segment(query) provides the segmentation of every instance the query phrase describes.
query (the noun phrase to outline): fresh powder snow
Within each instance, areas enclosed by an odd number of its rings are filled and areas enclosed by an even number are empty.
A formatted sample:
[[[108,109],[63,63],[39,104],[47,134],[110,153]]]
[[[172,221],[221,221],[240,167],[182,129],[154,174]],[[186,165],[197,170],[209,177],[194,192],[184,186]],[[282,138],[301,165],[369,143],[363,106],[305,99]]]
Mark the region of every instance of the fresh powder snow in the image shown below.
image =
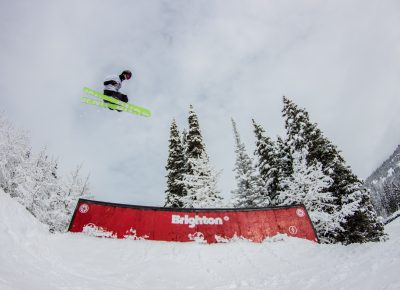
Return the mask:
[[[84,234],[62,233],[50,234],[46,226],[40,223],[19,203],[0,190],[0,289],[36,289],[40,290],[53,289],[180,289],[350,289],[400,289],[400,218],[385,226],[389,237],[388,241],[379,243],[353,244],[348,246],[336,245],[322,245],[305,240],[280,236],[268,240],[262,243],[254,243],[238,239],[229,243],[215,244],[163,242],[139,240],[119,240],[108,237],[98,238]]]

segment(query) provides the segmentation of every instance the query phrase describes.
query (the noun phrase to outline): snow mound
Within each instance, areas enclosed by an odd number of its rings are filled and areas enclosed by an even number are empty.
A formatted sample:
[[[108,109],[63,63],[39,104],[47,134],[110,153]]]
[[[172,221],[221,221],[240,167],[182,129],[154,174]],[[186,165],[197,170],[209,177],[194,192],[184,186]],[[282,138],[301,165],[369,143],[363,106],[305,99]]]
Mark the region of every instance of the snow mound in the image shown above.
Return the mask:
[[[251,243],[241,239],[227,243],[210,245],[198,243],[173,243],[137,240],[122,240],[106,238],[96,238],[82,234],[50,234],[45,226],[39,223],[18,203],[0,190],[0,289],[152,289],[354,289],[400,289],[400,279],[397,274],[400,266],[400,220],[395,220],[385,228],[391,237],[387,242],[345,246],[337,245],[321,245],[304,240],[286,237],[277,237],[260,244]]]

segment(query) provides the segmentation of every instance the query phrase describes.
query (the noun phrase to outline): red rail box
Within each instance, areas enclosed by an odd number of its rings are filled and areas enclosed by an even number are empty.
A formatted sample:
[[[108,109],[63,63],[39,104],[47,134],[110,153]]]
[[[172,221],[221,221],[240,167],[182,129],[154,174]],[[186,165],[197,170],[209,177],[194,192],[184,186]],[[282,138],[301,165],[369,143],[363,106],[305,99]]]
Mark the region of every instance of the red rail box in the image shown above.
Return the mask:
[[[262,208],[236,208],[214,209],[182,209],[128,205],[80,199],[75,210],[69,229],[72,232],[85,232],[97,236],[117,238],[144,239],[152,240],[185,242],[198,240],[209,243],[224,242],[236,237],[243,238],[255,242],[261,242],[267,238],[281,233],[289,236],[318,241],[314,229],[304,205],[284,207]]]

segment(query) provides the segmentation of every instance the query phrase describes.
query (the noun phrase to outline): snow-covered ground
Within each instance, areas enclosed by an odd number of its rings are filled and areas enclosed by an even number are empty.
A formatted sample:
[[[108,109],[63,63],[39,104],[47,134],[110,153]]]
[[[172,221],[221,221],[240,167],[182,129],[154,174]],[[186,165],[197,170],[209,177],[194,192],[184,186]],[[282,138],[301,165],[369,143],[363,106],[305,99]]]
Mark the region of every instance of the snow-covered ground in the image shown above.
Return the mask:
[[[346,289],[400,289],[400,218],[394,221],[385,228],[390,237],[388,242],[346,246],[334,245],[321,245],[293,238],[287,238],[257,244],[241,241],[224,244],[171,243],[163,242],[103,239],[86,236],[82,234],[50,234],[44,225],[39,223],[19,204],[0,190],[0,289],[152,289]]]

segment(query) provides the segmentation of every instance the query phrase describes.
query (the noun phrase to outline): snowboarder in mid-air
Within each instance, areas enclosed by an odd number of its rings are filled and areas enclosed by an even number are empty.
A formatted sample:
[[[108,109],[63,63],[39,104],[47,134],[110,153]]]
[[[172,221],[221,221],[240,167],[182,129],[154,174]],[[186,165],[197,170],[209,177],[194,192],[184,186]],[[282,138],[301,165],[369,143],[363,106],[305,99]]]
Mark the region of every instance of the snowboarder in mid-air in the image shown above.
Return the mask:
[[[120,87],[121,89],[122,81],[130,79],[132,75],[131,71],[127,70],[124,70],[119,76],[115,75],[108,76],[104,81],[104,95],[112,97],[126,103],[128,102],[128,96],[119,92]],[[104,102],[109,103],[111,103],[105,100]],[[109,108],[112,110],[114,109]],[[120,110],[117,111],[121,112]]]

